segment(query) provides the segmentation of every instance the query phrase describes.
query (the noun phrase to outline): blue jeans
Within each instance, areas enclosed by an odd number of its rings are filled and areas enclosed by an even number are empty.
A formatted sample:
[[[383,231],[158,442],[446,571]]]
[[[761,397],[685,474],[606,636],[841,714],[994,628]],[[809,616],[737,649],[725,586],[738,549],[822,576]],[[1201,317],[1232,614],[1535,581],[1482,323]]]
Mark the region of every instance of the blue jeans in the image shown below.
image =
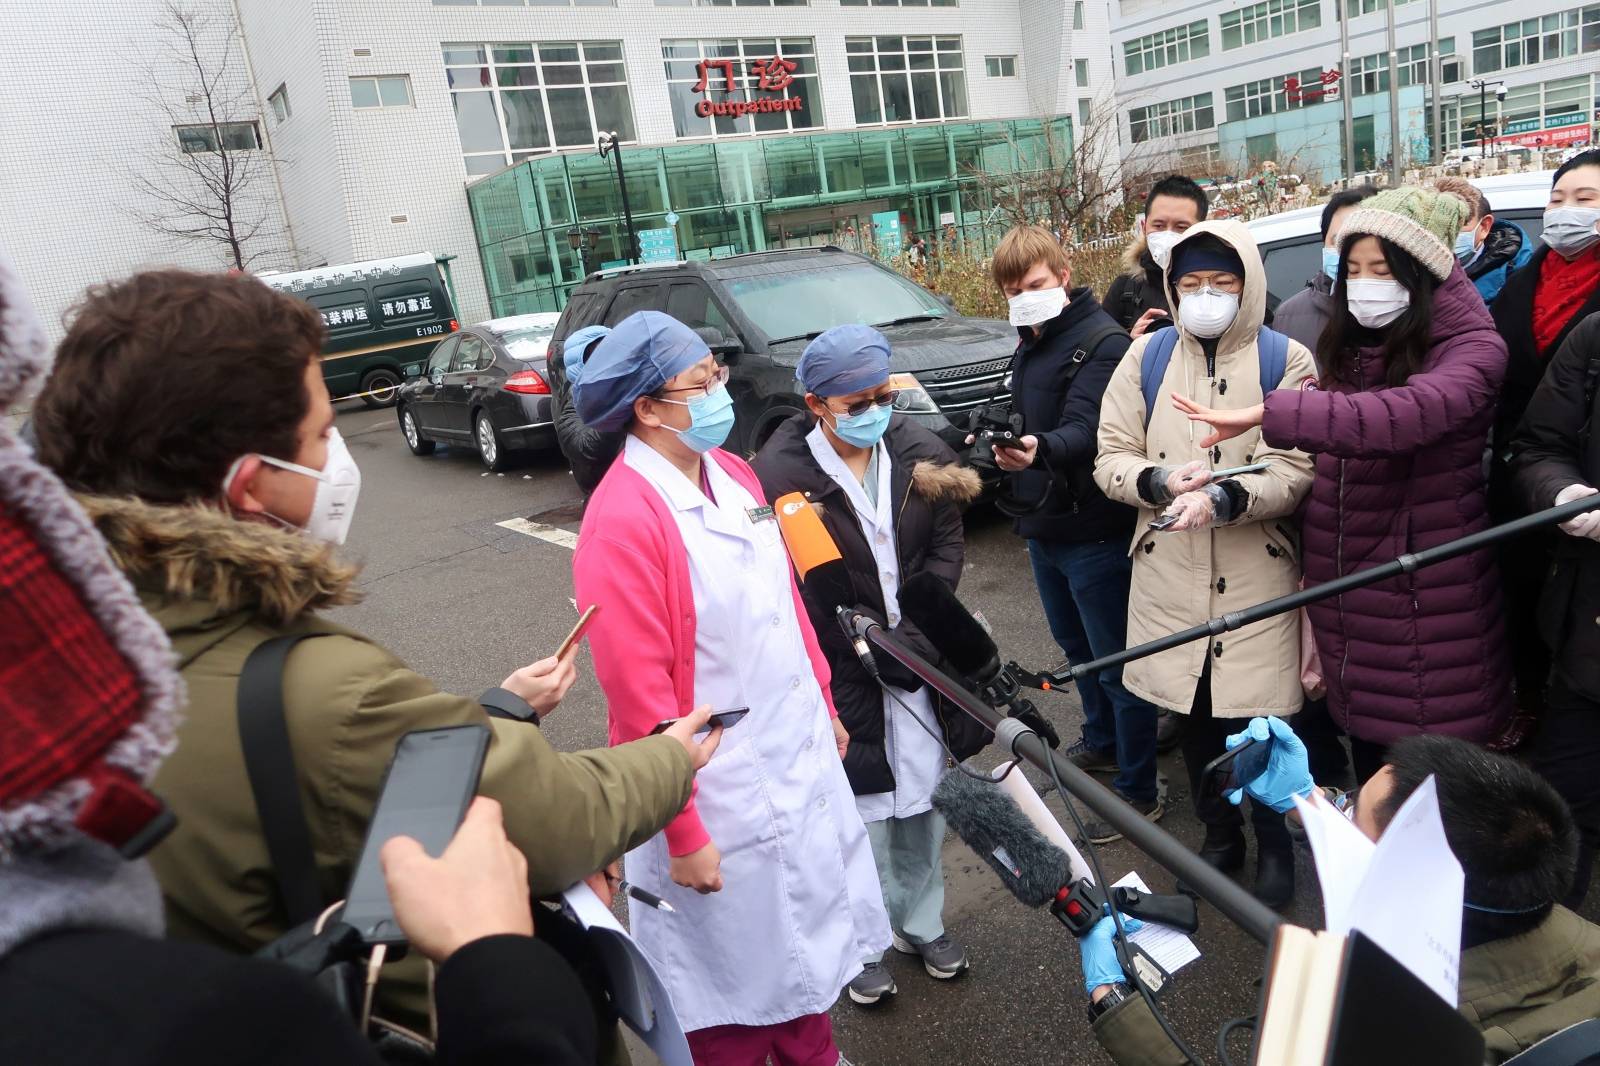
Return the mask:
[[[1083,663],[1124,649],[1132,566],[1123,540],[1073,543],[1032,539],[1027,542],[1036,584],[1052,636],[1072,664]],[[1115,752],[1120,769],[1113,786],[1129,800],[1147,804],[1157,796],[1156,738],[1157,708],[1129,693],[1123,685],[1120,666],[1099,672],[1076,681],[1084,712],[1083,742],[1097,752]]]

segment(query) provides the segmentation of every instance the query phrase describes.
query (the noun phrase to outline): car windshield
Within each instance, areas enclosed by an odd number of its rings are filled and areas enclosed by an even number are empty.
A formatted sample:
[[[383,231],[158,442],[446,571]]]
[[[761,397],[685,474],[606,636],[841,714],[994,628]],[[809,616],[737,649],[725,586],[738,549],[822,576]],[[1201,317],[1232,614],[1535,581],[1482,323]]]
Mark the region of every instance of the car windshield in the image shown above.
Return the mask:
[[[899,320],[943,317],[949,312],[932,295],[888,269],[856,260],[809,269],[764,273],[726,279],[727,290],[745,313],[773,341],[802,338],[842,324],[861,323],[883,325]]]
[[[544,357],[547,353],[554,328],[542,328],[508,332],[499,335],[500,341],[510,356],[520,361],[528,361]]]

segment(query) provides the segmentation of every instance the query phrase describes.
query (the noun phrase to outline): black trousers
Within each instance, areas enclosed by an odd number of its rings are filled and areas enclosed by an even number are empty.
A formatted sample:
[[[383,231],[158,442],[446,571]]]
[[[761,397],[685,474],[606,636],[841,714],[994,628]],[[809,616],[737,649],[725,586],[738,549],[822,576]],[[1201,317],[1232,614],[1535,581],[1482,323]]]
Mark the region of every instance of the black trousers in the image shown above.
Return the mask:
[[[1556,680],[1546,692],[1545,705],[1529,756],[1532,766],[1546,778],[1571,807],[1580,835],[1578,862],[1572,887],[1564,903],[1575,910],[1583,901],[1590,882],[1600,840],[1600,702],[1587,698]]]
[[[1332,718],[1326,698],[1313,699],[1307,699],[1301,711],[1289,717],[1289,724],[1306,748],[1309,766],[1313,781],[1320,786],[1345,787],[1351,767],[1350,759],[1343,746],[1343,732]]]
[[[1358,789],[1368,781],[1386,762],[1386,747],[1378,743],[1351,736],[1350,742],[1352,761]]]
[[[1219,843],[1242,830],[1243,820],[1240,808],[1223,799],[1208,799],[1201,790],[1201,777],[1205,765],[1225,751],[1227,737],[1244,729],[1249,720],[1242,718],[1218,718],[1213,716],[1209,657],[1197,688],[1181,747],[1197,816],[1206,827],[1207,840]],[[1255,804],[1247,798],[1243,803],[1248,804],[1259,850],[1290,850],[1292,845],[1283,815],[1266,806]]]

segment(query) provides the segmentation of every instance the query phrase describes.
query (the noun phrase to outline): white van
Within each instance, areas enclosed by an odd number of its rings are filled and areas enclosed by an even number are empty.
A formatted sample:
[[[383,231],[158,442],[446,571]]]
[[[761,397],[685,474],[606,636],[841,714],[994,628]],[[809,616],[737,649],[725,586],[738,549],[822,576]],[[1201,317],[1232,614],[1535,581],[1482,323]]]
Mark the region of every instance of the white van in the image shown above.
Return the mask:
[[[1320,224],[1322,206],[1318,205],[1255,219],[1247,224],[1262,253],[1269,291],[1279,302],[1297,292],[1321,270],[1321,241]],[[1514,222],[1526,232],[1530,240],[1537,240],[1542,230],[1544,209],[1548,204],[1555,171],[1545,170],[1469,179],[1487,197],[1495,218]]]

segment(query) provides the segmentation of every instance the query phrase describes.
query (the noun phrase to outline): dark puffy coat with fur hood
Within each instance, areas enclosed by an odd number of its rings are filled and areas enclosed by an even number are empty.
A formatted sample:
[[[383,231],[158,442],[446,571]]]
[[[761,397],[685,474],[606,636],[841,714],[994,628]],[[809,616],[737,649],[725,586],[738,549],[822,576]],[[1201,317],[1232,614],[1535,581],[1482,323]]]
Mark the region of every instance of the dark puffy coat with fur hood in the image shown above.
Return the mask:
[[[895,414],[883,439],[891,460],[890,484],[901,586],[916,573],[933,572],[955,589],[965,561],[961,509],[978,496],[981,486],[976,472],[959,465],[953,452],[933,434],[904,415]],[[850,573],[857,608],[883,622],[885,607],[873,554],[845,491],[818,466],[805,439],[813,423],[804,413],[781,424],[752,462],[769,501],[797,490],[804,493],[818,510]],[[835,605],[820,603],[804,586],[801,593],[832,671],[831,689],[839,717],[852,738],[843,764],[856,795],[893,791],[896,783],[884,747],[885,722],[882,690],[861,665],[833,615]],[[934,706],[949,746],[959,759],[972,755],[988,742],[989,734],[963,712],[935,696]],[[922,682],[881,654],[876,658],[884,681],[913,692]],[[891,631],[936,663],[940,654],[911,623],[903,619]]]

